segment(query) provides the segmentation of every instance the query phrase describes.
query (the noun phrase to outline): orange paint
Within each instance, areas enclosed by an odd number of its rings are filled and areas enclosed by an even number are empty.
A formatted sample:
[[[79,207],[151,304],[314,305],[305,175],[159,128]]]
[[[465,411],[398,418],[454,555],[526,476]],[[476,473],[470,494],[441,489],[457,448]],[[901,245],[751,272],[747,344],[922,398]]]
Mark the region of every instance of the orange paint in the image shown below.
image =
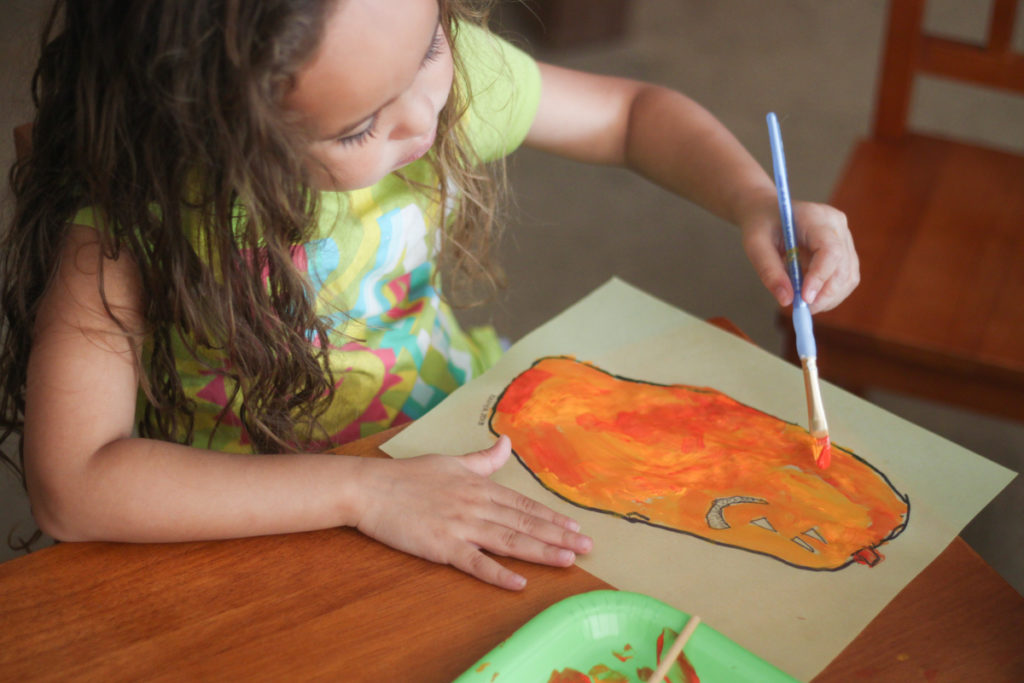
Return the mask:
[[[634,654],[631,645],[626,644],[622,651],[622,652],[613,651],[613,655],[621,662],[625,662],[628,660],[633,658]]]
[[[815,443],[806,430],[745,405],[714,389],[684,385],[662,385],[616,377],[594,366],[568,357],[543,357],[511,383],[492,409],[490,424],[493,433],[509,435],[517,458],[543,486],[575,505],[773,557],[796,567],[820,570],[837,570],[855,561],[872,566],[882,559],[876,548],[900,534],[909,518],[909,502],[878,470],[847,449],[829,445],[829,469],[814,467],[806,456]]]
[[[597,683],[631,683],[628,675],[602,664],[598,664],[591,668],[588,673],[591,679]]]
[[[685,650],[679,654],[676,660],[684,676],[685,683],[700,683],[700,680],[693,666],[685,654]],[[656,643],[656,655],[657,661],[660,665],[662,657],[666,642],[674,643],[680,633],[665,627],[659,636]],[[673,670],[669,668],[669,674]]]
[[[815,439],[813,449],[814,447],[815,460],[818,466],[822,469],[827,469],[831,462],[831,444],[828,435]]]
[[[601,662],[590,667],[587,673],[568,667],[560,670],[553,670],[547,683],[629,683],[635,679],[622,671],[619,665],[615,669]],[[686,657],[684,652],[676,660],[683,677],[683,683],[701,683],[692,665]],[[678,633],[668,628],[663,628],[656,641],[656,661],[660,663],[666,637],[673,643]],[[640,681],[648,681],[654,670],[649,667],[639,667],[635,672]],[[678,680],[677,669],[672,667],[667,676],[670,680]],[[634,655],[624,657],[619,652],[613,651],[613,655],[623,663]],[[630,653],[633,649],[628,643],[622,651]]]

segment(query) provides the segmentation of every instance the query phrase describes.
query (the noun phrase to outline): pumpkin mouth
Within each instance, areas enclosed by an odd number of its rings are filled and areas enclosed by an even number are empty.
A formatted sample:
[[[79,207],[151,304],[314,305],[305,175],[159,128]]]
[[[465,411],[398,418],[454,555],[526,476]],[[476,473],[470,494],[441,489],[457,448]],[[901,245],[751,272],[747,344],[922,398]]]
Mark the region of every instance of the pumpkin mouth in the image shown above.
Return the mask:
[[[706,515],[706,520],[710,529],[723,530],[731,528],[724,518],[724,509],[729,506],[745,503],[763,504],[767,505],[769,501],[759,498],[744,496],[732,496],[714,499]],[[768,528],[775,532],[775,530],[769,523]]]
[[[743,504],[753,504],[770,505],[765,499],[746,496],[730,496],[716,499],[711,505],[706,516],[708,527],[719,531],[731,528],[725,517],[724,511],[728,506]],[[817,526],[812,526],[789,540],[808,553],[819,554],[819,546],[827,546],[829,542]],[[851,554],[850,560],[873,568],[885,558],[878,549],[879,544],[862,547]],[[767,515],[752,519],[746,523],[773,533],[779,533]],[[902,524],[889,536],[892,538],[899,534],[906,522],[907,514],[902,514]]]
[[[748,504],[769,505],[768,501],[762,498],[747,496],[730,496],[714,499],[705,517],[709,528],[720,531],[732,528],[725,518],[725,508],[735,505]],[[828,541],[817,526],[812,526],[798,535],[793,537],[789,540],[805,551],[816,554],[820,551],[814,545],[828,545]],[[749,521],[748,524],[752,525],[773,533],[779,533],[766,515]],[[870,548],[864,548],[851,555],[855,559]]]

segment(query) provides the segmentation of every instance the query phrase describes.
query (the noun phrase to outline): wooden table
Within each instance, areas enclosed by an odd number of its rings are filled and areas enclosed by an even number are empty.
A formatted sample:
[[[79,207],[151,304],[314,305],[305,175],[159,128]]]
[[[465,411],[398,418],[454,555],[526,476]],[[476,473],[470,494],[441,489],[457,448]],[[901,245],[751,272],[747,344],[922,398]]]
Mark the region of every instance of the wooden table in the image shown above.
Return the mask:
[[[426,683],[452,680],[540,611],[567,596],[610,586],[579,568],[559,569],[506,561],[530,581],[525,591],[513,593],[494,588],[454,570],[394,551],[347,528],[317,532],[216,542],[140,545],[96,543],[62,544],[0,565],[0,680],[74,679],[127,680],[151,679],[396,680]],[[958,537],[926,570],[910,583],[815,681],[1024,681],[1024,599]],[[349,451],[386,457],[377,447],[395,430],[357,442]]]

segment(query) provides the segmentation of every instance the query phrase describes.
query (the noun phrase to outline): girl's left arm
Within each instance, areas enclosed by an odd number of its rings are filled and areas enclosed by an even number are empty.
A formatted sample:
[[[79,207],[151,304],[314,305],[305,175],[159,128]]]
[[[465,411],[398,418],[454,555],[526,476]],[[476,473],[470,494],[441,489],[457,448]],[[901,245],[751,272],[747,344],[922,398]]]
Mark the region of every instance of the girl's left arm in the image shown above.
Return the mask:
[[[781,227],[774,183],[761,166],[714,116],[690,98],[667,88],[626,79],[588,74],[540,63],[542,82],[540,105],[525,144],[583,162],[622,165],[632,169],[665,188],[700,205],[742,229],[744,249],[765,286],[784,307],[792,301],[792,288],[784,268]],[[828,310],[842,301],[859,283],[859,264],[844,214],[825,204],[794,202],[797,231],[802,253],[808,256],[802,294],[813,312]]]

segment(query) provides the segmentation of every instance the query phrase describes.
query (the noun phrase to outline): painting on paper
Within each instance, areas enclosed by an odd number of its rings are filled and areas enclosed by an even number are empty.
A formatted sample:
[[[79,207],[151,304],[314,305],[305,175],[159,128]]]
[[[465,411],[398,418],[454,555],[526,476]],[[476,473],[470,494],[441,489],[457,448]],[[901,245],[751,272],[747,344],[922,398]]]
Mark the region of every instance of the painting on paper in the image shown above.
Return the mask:
[[[541,485],[573,505],[770,557],[798,568],[833,572],[856,563],[873,566],[884,558],[878,548],[897,537],[909,521],[909,497],[896,489],[886,475],[849,450],[834,445],[832,463],[827,469],[817,468],[812,453],[813,438],[804,429],[743,404],[714,389],[684,385],[665,385],[619,377],[569,356],[542,357],[509,384],[491,409],[490,431],[510,436],[517,459]]]

